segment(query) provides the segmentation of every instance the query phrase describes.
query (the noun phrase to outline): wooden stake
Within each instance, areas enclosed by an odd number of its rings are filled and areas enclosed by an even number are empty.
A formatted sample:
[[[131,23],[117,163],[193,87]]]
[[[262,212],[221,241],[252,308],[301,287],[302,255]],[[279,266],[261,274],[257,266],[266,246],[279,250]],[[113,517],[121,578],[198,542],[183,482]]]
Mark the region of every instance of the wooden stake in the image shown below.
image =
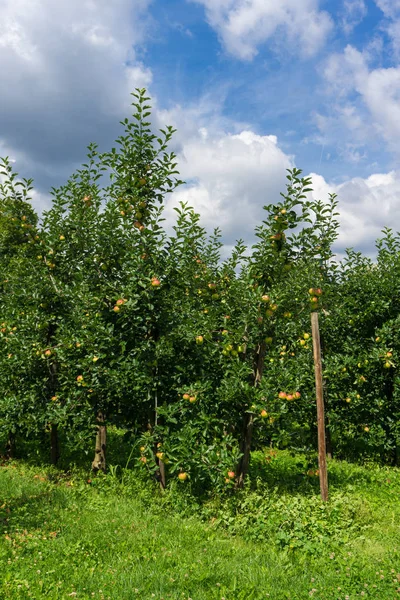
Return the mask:
[[[324,412],[323,387],[322,364],[318,316],[318,312],[311,312],[311,320],[313,344],[313,348],[315,371],[316,394],[317,412],[318,434],[318,446],[319,472],[321,496],[323,501],[328,501],[328,479],[327,472],[326,449],[325,419]]]

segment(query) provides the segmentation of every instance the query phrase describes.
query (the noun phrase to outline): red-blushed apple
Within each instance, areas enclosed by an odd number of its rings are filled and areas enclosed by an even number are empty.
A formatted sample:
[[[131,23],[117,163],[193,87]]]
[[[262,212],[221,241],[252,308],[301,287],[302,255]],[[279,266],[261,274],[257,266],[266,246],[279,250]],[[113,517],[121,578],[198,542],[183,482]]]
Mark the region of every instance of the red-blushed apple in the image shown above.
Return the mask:
[[[83,375],[78,375],[76,379],[78,382],[82,382],[83,380]]]
[[[118,299],[116,303],[117,306],[119,306],[123,305],[125,301],[123,300],[125,299]]]
[[[261,409],[260,415],[263,419],[264,418],[268,417],[268,414],[266,410],[264,408],[262,411]]]
[[[116,305],[117,306],[114,306],[113,310],[114,312],[118,312],[120,311],[120,307]]]
[[[216,284],[214,283],[209,283],[208,285],[209,289],[213,290],[214,289],[216,288]]]
[[[228,471],[228,473],[227,474],[230,479],[236,478],[235,477],[235,472],[233,471]]]
[[[317,304],[318,302],[318,298],[319,297],[315,296],[311,298],[311,302],[314,304]]]
[[[189,401],[191,403],[197,402],[196,401],[196,396],[190,396]]]
[[[203,344],[204,340],[203,336],[201,335],[200,335],[196,337],[196,343],[199,345]]]
[[[322,295],[322,290],[321,288],[317,288],[316,290],[315,288],[315,295],[320,296]]]
[[[296,391],[294,395],[295,398],[298,399],[301,397],[301,393],[297,391]]]
[[[185,400],[189,400],[190,399],[190,395],[188,393],[184,393],[186,394],[183,394],[182,398]]]
[[[293,394],[288,394],[287,393],[286,398],[288,401],[292,401],[294,399]]]
[[[152,287],[159,287],[161,283],[159,279],[156,277],[154,277],[151,279],[151,283]]]
[[[263,295],[261,298],[262,302],[269,302],[270,298],[270,296],[268,295]]]
[[[278,397],[281,399],[286,399],[287,395],[286,392],[282,391],[280,393],[279,391]]]
[[[189,475],[185,472],[182,472],[178,474],[178,479],[183,482],[187,480],[188,476]]]
[[[50,349],[48,349],[44,352],[45,356],[51,356],[52,353]]]

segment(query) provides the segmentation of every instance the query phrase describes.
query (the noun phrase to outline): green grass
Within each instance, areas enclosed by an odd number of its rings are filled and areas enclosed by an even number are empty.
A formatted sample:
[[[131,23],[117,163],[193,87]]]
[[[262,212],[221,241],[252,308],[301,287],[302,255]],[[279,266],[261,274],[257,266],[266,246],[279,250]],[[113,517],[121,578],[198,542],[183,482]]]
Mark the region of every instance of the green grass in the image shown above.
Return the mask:
[[[21,461],[0,465],[0,599],[50,598],[55,599],[183,599],[202,600],[315,599],[344,600],[364,597],[385,600],[400,597],[400,470],[374,466],[362,467],[334,461],[329,463],[331,500],[327,508],[319,501],[317,479],[305,476],[301,457],[293,458],[287,453],[280,453],[267,462],[263,453],[254,453],[250,487],[241,494],[200,502],[189,496],[190,484],[173,485],[171,490],[162,496],[152,484],[146,485],[137,471],[118,471],[116,475],[96,478],[90,484],[82,470],[67,474],[50,467],[41,467]]]

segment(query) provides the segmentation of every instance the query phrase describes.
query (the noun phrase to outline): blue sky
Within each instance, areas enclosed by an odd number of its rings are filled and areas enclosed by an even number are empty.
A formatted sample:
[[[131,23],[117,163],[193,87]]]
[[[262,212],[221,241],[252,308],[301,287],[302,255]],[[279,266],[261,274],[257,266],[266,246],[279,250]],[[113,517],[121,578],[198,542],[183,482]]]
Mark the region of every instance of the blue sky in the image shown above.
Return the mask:
[[[137,86],[147,86],[152,97],[156,125],[173,124],[178,130],[174,143],[183,177],[189,183],[169,200],[166,214],[171,220],[175,203],[187,199],[201,214],[205,227],[222,226],[227,249],[239,236],[251,243],[254,227],[262,217],[262,206],[278,197],[284,185],[285,169],[294,165],[313,175],[315,195],[323,199],[331,192],[339,193],[342,224],[338,252],[350,245],[372,254],[374,241],[385,224],[400,230],[400,172],[398,165],[400,146],[400,0],[113,0],[0,0],[0,64],[3,85],[0,95],[0,155],[10,155],[22,176],[34,176],[37,186],[34,200],[40,211],[48,205],[50,187],[61,184],[84,158],[86,145],[94,140],[105,150],[119,134],[119,120],[130,112],[130,92]]]

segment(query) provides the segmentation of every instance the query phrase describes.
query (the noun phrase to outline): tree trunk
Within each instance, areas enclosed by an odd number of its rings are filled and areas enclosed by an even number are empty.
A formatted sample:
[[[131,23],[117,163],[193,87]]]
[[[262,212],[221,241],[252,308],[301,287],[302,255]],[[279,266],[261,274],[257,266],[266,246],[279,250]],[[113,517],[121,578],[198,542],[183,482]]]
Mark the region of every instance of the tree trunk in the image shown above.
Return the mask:
[[[8,436],[5,448],[5,455],[7,459],[11,459],[15,458],[16,450],[16,444],[15,435],[14,433],[10,431],[8,435]]]
[[[251,413],[246,413],[244,420],[243,434],[241,446],[242,457],[237,470],[237,488],[243,488],[245,478],[248,472],[250,462],[251,448],[254,425],[254,415]],[[255,356],[252,380],[253,386],[257,387],[261,381],[264,368],[264,364],[266,349],[266,343],[261,343]]]
[[[165,489],[166,485],[166,475],[165,466],[164,462],[160,460],[159,463],[160,484],[161,489]]]
[[[104,473],[106,470],[106,437],[107,433],[104,415],[102,412],[98,412],[97,419],[98,424],[97,428],[95,448],[95,454],[94,459],[92,463],[92,470],[97,471],[102,470]]]
[[[51,424],[50,435],[51,457],[51,462],[53,465],[57,465],[60,456],[59,449],[58,428],[57,424]]]

